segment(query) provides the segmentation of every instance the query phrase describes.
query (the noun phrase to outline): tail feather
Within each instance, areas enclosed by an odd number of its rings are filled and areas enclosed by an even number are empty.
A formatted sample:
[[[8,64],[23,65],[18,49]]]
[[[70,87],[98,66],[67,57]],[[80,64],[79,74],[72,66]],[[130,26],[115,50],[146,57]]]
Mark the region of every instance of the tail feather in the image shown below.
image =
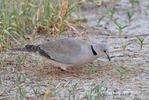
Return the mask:
[[[10,48],[7,50],[18,51],[26,51],[28,50],[24,47],[22,48]]]
[[[37,45],[26,45],[25,47],[19,48],[11,48],[8,50],[16,51],[20,51],[33,52],[39,51],[40,49],[39,45],[35,46]]]

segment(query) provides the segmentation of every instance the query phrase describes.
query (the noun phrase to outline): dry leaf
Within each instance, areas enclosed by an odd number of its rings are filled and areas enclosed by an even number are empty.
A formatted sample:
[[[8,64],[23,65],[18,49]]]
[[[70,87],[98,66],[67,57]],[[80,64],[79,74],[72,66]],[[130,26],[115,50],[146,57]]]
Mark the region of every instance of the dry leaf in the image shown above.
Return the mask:
[[[71,26],[69,22],[66,20],[65,21],[65,22],[68,26],[69,27],[74,30],[77,34],[81,36],[81,34],[75,27]]]
[[[59,13],[59,18],[57,19],[57,23],[58,23],[56,27],[55,26],[55,31],[57,32],[56,28],[57,29],[63,29],[64,28],[64,24],[63,24],[62,20],[66,13],[66,11],[68,7],[68,0],[61,0],[62,6],[62,7]]]
[[[49,96],[50,98],[52,95],[51,91],[50,90],[50,86],[48,86],[44,94],[43,99],[43,100],[47,100]]]
[[[68,0],[61,0],[62,4],[62,7],[59,14],[59,15],[62,19],[66,13],[66,11],[68,7]]]

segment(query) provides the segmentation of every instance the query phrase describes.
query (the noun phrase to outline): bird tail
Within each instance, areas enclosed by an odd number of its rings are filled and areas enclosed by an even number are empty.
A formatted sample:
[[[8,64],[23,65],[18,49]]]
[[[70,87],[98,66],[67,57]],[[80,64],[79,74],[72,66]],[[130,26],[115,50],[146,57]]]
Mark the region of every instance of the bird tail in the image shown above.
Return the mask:
[[[40,49],[39,45],[35,46],[37,45],[26,45],[25,47],[19,48],[11,48],[8,50],[16,51],[20,51],[31,52],[35,52],[40,50]]]

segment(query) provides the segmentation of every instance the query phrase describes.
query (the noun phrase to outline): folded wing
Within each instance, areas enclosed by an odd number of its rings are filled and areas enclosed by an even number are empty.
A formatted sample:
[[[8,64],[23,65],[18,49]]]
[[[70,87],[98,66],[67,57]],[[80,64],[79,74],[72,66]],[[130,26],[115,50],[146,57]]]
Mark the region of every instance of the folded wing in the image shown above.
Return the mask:
[[[70,39],[64,38],[66,39],[62,39],[54,41],[50,41],[47,43],[40,45],[40,48],[42,51],[41,55],[45,55],[49,57],[50,59],[60,62],[68,64],[73,64],[78,57],[79,57],[82,50],[82,46],[86,45],[83,41],[72,39],[68,38]]]

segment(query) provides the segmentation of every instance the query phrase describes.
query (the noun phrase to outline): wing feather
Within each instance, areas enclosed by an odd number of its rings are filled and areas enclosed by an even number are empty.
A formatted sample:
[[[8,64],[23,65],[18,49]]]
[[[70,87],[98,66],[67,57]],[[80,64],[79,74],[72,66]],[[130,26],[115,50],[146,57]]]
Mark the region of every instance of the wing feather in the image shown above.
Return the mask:
[[[76,59],[80,54],[82,46],[86,44],[82,41],[73,39],[69,39],[65,38],[66,39],[62,39],[54,41],[49,41],[49,42],[42,45],[40,45],[41,50],[42,50],[47,53],[47,54],[51,59],[59,62],[66,63],[70,64],[73,63],[74,59]]]

